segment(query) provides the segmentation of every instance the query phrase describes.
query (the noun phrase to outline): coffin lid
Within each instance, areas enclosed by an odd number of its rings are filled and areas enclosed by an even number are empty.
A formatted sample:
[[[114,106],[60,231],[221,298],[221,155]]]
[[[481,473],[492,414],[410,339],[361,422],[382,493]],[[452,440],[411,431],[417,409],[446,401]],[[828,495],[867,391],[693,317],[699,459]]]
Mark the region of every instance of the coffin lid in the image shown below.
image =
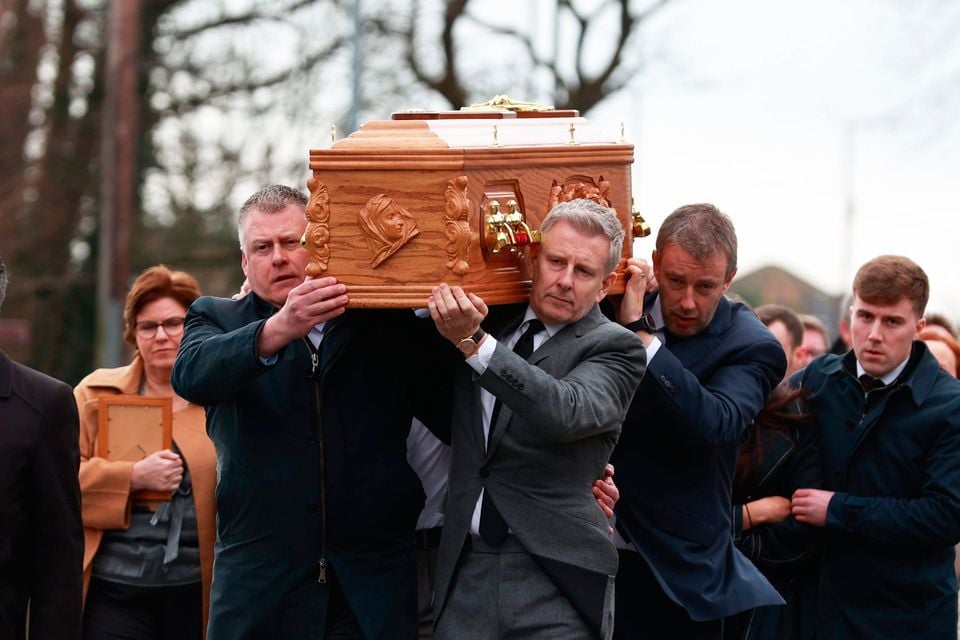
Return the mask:
[[[364,123],[359,130],[332,144],[332,150],[419,149],[507,149],[513,147],[571,147],[597,145],[624,145],[622,134],[618,135],[615,127],[601,127],[580,116],[577,110],[554,110],[550,107],[544,107],[540,110],[519,110],[487,106],[504,97],[498,96],[492,101],[457,111],[431,111],[415,110],[393,113],[390,120],[375,120]],[[510,100],[510,104],[529,105],[533,103],[516,103]]]

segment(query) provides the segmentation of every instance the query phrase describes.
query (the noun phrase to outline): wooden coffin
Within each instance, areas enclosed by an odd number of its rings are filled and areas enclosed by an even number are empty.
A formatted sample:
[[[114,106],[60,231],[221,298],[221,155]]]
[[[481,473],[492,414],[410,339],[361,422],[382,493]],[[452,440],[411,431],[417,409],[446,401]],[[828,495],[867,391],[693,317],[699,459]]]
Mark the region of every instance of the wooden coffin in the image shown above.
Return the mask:
[[[348,286],[351,307],[425,307],[431,288],[442,281],[473,291],[489,304],[521,302],[529,296],[530,282],[524,260],[529,244],[538,241],[538,225],[555,203],[586,196],[615,209],[627,232],[620,267],[632,252],[631,181],[633,146],[620,140],[615,126],[608,130],[586,120],[575,111],[519,112],[482,111],[468,112],[397,113],[389,121],[373,121],[329,148],[310,151],[308,226],[304,239],[310,254],[308,275],[333,275]],[[622,291],[621,277],[615,288]]]

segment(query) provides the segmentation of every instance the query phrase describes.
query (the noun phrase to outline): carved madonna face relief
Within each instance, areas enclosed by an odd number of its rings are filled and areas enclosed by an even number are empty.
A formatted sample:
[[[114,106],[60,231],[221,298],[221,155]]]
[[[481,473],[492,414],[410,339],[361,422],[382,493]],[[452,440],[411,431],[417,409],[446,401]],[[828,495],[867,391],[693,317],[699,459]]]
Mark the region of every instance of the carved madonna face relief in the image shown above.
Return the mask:
[[[370,199],[361,210],[358,217],[358,222],[372,254],[371,266],[375,268],[401,248],[411,239],[419,234],[415,218],[385,194],[380,194]]]

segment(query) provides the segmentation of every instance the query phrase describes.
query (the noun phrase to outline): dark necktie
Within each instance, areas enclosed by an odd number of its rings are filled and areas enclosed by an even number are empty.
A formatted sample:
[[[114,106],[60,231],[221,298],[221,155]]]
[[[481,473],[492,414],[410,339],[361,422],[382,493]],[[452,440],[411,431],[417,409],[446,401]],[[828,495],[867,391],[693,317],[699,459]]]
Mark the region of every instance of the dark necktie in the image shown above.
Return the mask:
[[[538,319],[534,318],[529,321],[527,325],[527,329],[517,342],[513,350],[517,355],[526,360],[533,353],[534,349],[533,345],[535,336],[545,329],[544,323]]]
[[[480,535],[489,546],[497,546],[506,537],[508,530],[506,523],[490,497],[488,491],[484,491],[481,506],[479,529]],[[513,350],[517,355],[526,360],[534,352],[533,343],[534,336],[544,330],[544,325],[539,319],[532,319],[527,323],[527,328],[515,345]],[[501,403],[497,398],[493,409],[487,435],[487,446],[489,447]]]
[[[868,392],[885,386],[884,382],[880,379],[865,373],[858,377],[865,391]]]

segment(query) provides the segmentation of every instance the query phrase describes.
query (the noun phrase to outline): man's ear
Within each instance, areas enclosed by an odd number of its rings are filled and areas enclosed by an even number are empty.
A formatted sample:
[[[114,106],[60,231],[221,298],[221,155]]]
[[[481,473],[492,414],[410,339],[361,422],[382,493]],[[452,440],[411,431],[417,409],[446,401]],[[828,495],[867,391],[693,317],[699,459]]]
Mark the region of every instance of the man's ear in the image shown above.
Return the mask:
[[[726,293],[734,278],[737,272],[737,269],[734,269],[726,278],[724,282],[724,293]]]
[[[534,270],[537,258],[539,257],[540,249],[541,245],[538,243],[532,243],[527,246],[527,250],[525,253],[524,262],[529,274],[532,274]]]
[[[793,361],[805,361],[808,357],[808,350],[806,346],[800,345],[794,349],[793,354]]]
[[[918,334],[925,328],[926,324],[926,319],[927,318],[923,317],[917,322],[916,329],[916,333]]]
[[[608,293],[611,288],[616,281],[617,277],[617,273],[613,271],[604,278],[596,299],[596,302],[600,302]]]
[[[242,270],[246,278],[248,275],[248,264],[246,254],[242,250],[241,255],[241,264]]]

